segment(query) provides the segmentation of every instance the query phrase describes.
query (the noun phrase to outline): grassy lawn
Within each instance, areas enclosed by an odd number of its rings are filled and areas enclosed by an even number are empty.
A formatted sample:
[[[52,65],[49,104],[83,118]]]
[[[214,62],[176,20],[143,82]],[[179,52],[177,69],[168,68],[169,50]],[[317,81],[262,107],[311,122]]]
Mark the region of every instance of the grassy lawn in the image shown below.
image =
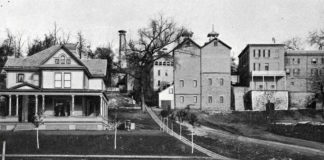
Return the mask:
[[[199,116],[199,123],[208,127],[218,129],[224,130],[231,133],[244,136],[261,139],[268,140],[276,141],[293,144],[298,144],[303,143],[302,139],[314,141],[320,142],[324,140],[320,133],[324,133],[324,128],[322,125],[322,130],[305,128],[308,136],[304,136],[303,134],[294,134],[295,130],[288,129],[283,133],[276,132],[274,125],[268,125],[267,116],[265,112],[234,112],[232,113],[222,114],[218,114],[210,115],[201,113]],[[294,111],[276,111],[275,122],[296,123],[303,121],[320,122],[324,122],[323,111],[319,110],[296,110]],[[298,139],[288,138],[293,137],[297,138],[301,138],[300,140]],[[296,141],[300,141],[300,143],[295,143]],[[312,146],[317,144],[313,143]],[[286,138],[285,136],[290,136]]]
[[[136,129],[146,129],[159,130],[159,127],[150,116],[149,114],[145,112],[145,113],[140,110],[132,109],[123,109],[113,110],[113,109],[109,111],[108,116],[111,118],[109,119],[113,119],[115,118],[115,114],[117,111],[117,119],[122,122],[123,122],[126,120],[130,120],[130,121],[135,123],[136,125]]]
[[[311,159],[318,160],[324,157],[312,156],[307,156],[293,151],[283,150],[269,146],[265,145],[259,145],[254,143],[250,143],[242,142],[234,138],[228,138],[220,137],[212,135],[199,136],[195,135],[194,138],[194,142],[199,145],[216,153],[229,157],[239,159],[247,159],[252,160],[269,159],[273,158],[280,159],[286,159],[291,158],[294,160],[300,160]],[[190,131],[188,131],[186,127],[182,126],[182,135],[191,141]],[[179,133],[180,129],[178,124],[174,123],[173,126],[175,132]]]
[[[117,149],[113,149],[114,143],[114,132],[100,131],[40,131],[40,149],[36,150],[36,132],[34,131],[0,132],[0,142],[6,140],[7,146],[6,153],[9,154],[81,154],[85,155],[90,154],[100,154],[121,155],[119,154],[128,155],[162,155],[185,156],[206,156],[198,151],[191,155],[191,148],[178,140],[164,133],[157,131],[146,131],[133,131],[129,132],[125,131],[120,131],[117,137]],[[2,144],[0,148],[2,149]]]

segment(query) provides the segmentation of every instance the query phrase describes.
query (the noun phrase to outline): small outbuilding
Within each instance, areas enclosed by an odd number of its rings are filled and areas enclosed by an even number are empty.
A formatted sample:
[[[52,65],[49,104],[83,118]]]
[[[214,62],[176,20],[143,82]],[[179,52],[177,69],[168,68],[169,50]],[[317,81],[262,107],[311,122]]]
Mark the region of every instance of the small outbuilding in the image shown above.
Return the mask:
[[[174,109],[174,85],[172,85],[163,90],[159,92],[159,108],[165,109],[166,110],[170,109]]]

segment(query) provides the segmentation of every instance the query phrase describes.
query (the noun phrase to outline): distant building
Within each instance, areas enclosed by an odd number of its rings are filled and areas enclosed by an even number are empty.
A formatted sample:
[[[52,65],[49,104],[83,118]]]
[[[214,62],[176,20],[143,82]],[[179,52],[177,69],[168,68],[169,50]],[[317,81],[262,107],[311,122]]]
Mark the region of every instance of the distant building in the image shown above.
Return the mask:
[[[306,51],[302,50],[298,51],[294,51],[288,50],[286,53],[285,62],[285,66],[287,74],[287,90],[294,92],[315,92],[313,93],[319,92],[323,89],[324,67],[324,51]]]
[[[275,104],[275,110],[283,110],[288,109],[289,102],[286,82],[285,59],[285,53],[284,44],[248,44],[239,55],[239,62],[238,69],[240,82],[239,85],[240,87],[234,89],[235,108],[242,110],[265,110],[265,105],[269,99],[270,102]],[[247,87],[245,89],[241,87]]]
[[[191,39],[192,33],[184,33],[184,39],[172,52],[174,60],[174,105],[175,109],[182,109],[188,106],[193,109],[220,111],[226,111],[230,110],[231,99],[230,96],[231,89],[230,64],[231,63],[230,54],[231,47],[230,47],[218,38],[218,33],[213,31],[208,35],[209,41],[202,47]]]
[[[286,90],[286,76],[284,62],[285,57],[285,53],[284,44],[248,44],[245,48],[239,55],[239,63],[238,68],[240,83],[241,86],[246,86],[253,90]]]
[[[173,60],[165,59],[166,58],[162,58],[156,61],[155,61],[151,71],[151,83],[152,87],[155,91],[160,90],[162,90],[168,87],[173,84],[173,68],[174,64]]]
[[[174,86],[172,85],[159,92],[159,104],[160,108],[165,109],[163,110],[174,109]]]

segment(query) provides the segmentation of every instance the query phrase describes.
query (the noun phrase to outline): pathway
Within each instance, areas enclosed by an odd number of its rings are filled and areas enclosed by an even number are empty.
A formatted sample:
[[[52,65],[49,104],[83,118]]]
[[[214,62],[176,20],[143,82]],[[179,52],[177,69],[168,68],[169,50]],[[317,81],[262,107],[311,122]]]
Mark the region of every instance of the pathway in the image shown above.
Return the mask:
[[[191,146],[191,141],[190,141],[184,137],[171,130],[163,123],[162,122],[157,115],[153,112],[151,108],[147,107],[146,108],[146,109],[154,121],[162,128],[167,128],[166,133],[167,133],[172,136],[178,139],[184,143],[190,146]],[[216,153],[213,152],[200,146],[196,144],[194,144],[194,148],[199,151],[215,159],[229,160],[233,158],[231,158],[225,157]]]

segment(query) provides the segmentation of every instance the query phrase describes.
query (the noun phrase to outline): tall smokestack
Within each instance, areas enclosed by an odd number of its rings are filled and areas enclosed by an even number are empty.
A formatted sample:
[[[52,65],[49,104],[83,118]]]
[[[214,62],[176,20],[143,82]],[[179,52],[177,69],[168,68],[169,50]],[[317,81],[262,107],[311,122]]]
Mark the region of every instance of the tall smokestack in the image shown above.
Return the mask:
[[[123,54],[125,54],[126,48],[126,31],[124,30],[120,30],[118,31],[119,33],[119,60],[118,62],[121,67],[122,55]]]

